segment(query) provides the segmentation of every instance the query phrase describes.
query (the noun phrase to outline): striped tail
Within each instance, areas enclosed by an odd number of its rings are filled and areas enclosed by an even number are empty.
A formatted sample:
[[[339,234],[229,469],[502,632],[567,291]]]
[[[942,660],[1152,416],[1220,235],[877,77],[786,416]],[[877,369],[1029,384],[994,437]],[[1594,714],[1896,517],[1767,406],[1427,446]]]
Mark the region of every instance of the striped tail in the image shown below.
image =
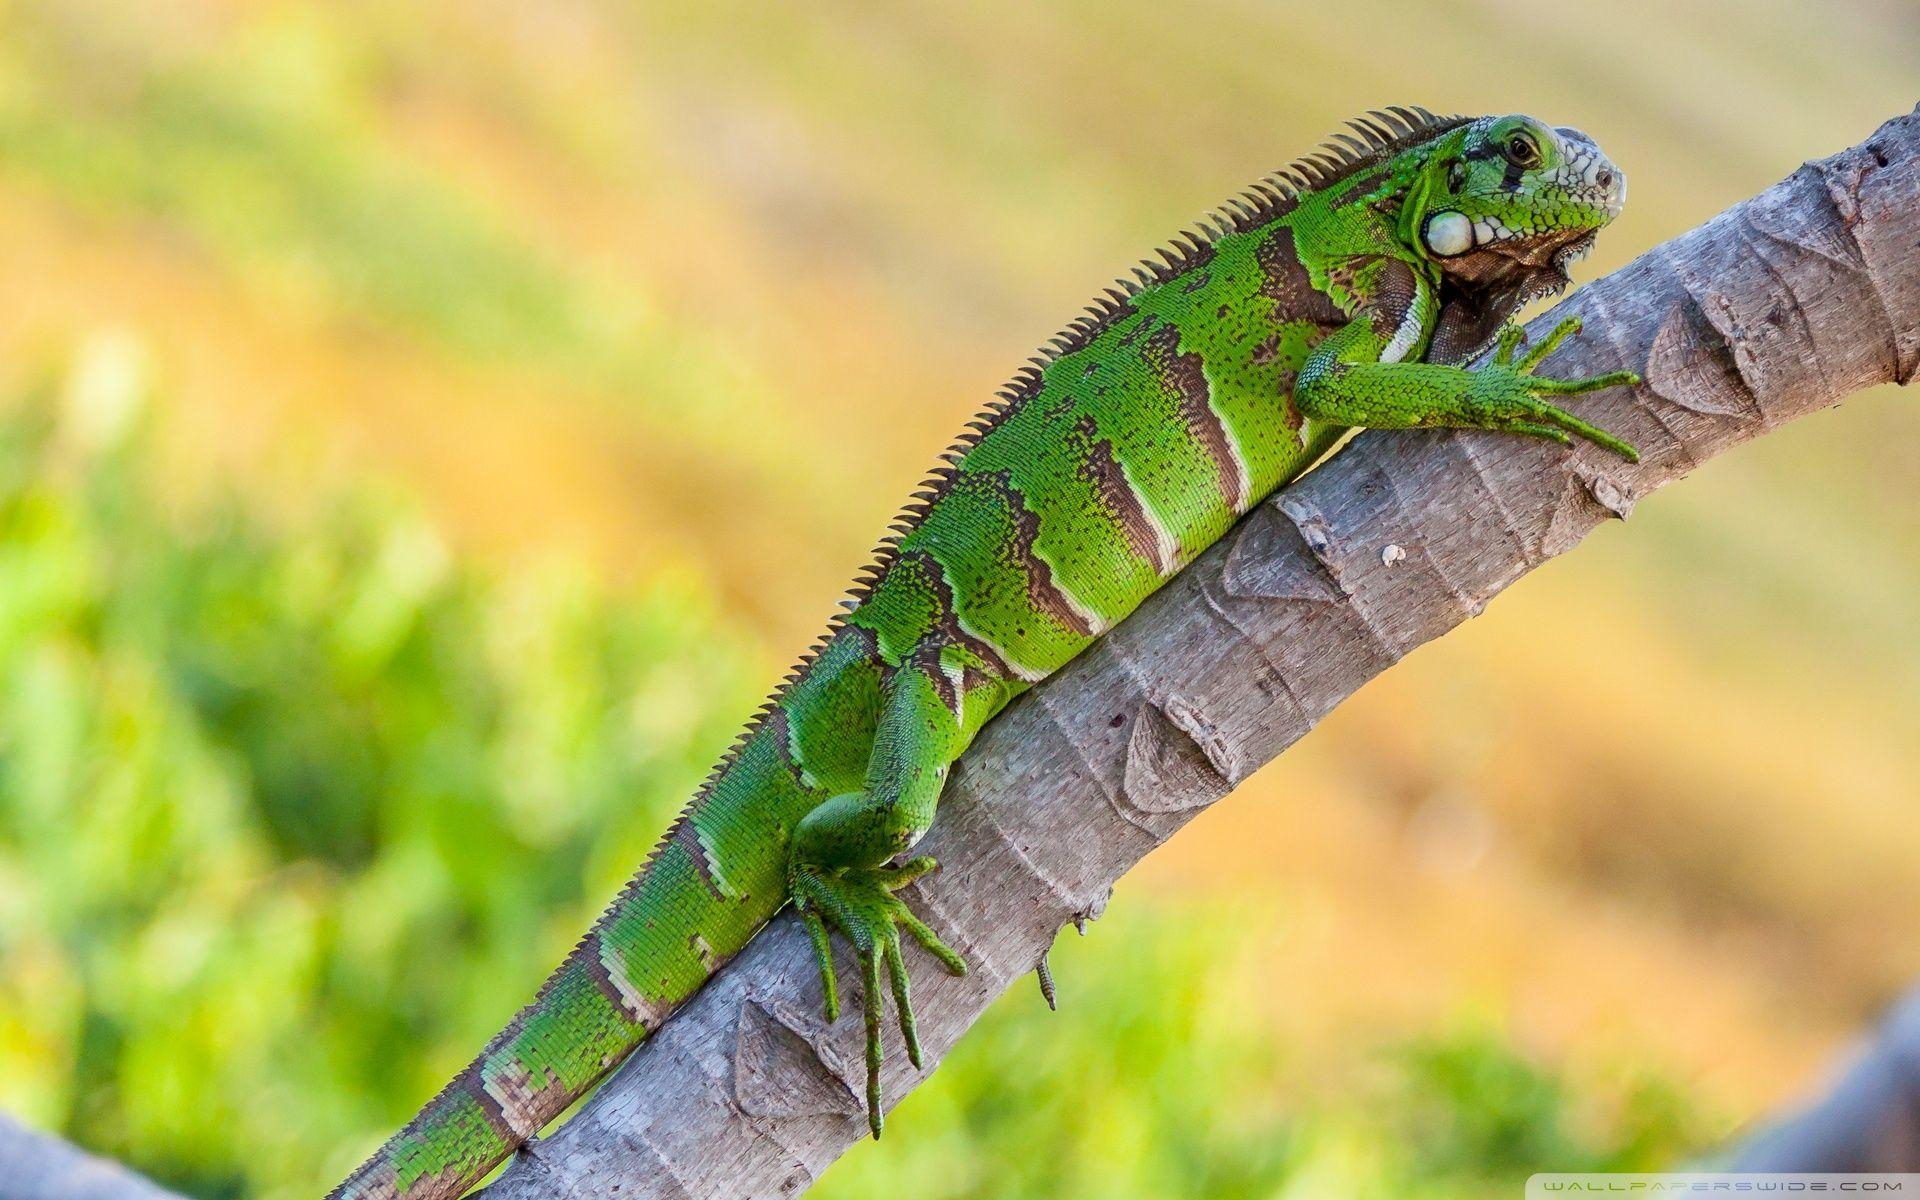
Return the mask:
[[[787,847],[792,828],[826,796],[807,784],[792,757],[792,729],[781,702],[797,686],[830,683],[843,668],[868,666],[861,639],[828,635],[806,656],[742,734],[641,869],[545,985],[538,996],[408,1124],[331,1193],[327,1200],[454,1200],[593,1087],[750,941],[786,903]]]
[[[330,1200],[448,1200],[460,1196],[576,1100],[655,1029],[666,1010],[644,1023],[634,1020],[597,967],[598,933],[585,940],[550,979],[538,997],[400,1131],[328,1195]]]
[[[786,901],[776,873],[752,894],[721,895],[708,880],[712,869],[701,847],[695,807],[682,815],[656,852],[525,1009],[401,1130],[327,1196],[329,1200],[452,1200],[467,1191],[610,1072],[749,940]]]

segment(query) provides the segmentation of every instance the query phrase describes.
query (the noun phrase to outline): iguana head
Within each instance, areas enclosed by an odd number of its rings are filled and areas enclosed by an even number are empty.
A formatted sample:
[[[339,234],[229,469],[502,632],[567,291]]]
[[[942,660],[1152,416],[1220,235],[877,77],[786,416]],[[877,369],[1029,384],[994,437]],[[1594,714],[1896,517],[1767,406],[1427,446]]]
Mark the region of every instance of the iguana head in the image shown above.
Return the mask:
[[[1522,115],[1476,119],[1427,144],[1399,226],[1414,251],[1438,268],[1442,283],[1442,315],[1432,356],[1443,360],[1473,354],[1524,302],[1563,290],[1570,282],[1567,267],[1588,252],[1598,231],[1620,213],[1627,192],[1624,175],[1586,134]]]
[[[1476,119],[1442,140],[1423,165],[1425,187],[1419,229],[1420,248],[1446,272],[1487,265],[1481,260],[1509,259],[1537,266],[1562,265],[1590,245],[1597,231],[1618,215],[1625,200],[1625,178],[1588,136],[1570,128],[1553,128],[1527,116]]]

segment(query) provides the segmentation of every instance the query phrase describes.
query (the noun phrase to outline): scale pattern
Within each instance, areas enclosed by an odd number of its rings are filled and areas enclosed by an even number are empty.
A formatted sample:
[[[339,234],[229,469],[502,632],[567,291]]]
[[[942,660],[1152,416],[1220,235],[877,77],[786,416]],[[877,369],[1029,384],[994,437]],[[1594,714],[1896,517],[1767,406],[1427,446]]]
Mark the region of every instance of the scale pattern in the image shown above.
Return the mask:
[[[1336,381],[1356,362],[1418,357],[1440,335],[1456,354],[1476,348],[1561,262],[1495,238],[1492,225],[1597,228],[1605,206],[1575,197],[1578,218],[1527,215],[1489,199],[1468,208],[1460,174],[1489,157],[1490,117],[1476,121],[1399,108],[1370,114],[1315,154],[1260,182],[1110,290],[1046,347],[972,424],[908,506],[837,620],[753,721],[643,867],[525,1010],[399,1133],[331,1194],[337,1200],[436,1200],[459,1195],[566,1108],[653,1031],[792,899],[803,841],[829,865],[874,870],[923,833],[948,765],[1006,702],[1066,664],[1220,536],[1251,506],[1311,465],[1352,421],[1309,419],[1295,393],[1303,374]],[[1489,240],[1453,265],[1497,318],[1446,324],[1447,266],[1419,246],[1409,211],[1449,186]],[[897,802],[915,816],[878,827],[864,818]],[[830,896],[822,906],[843,932],[858,933],[843,905]],[[878,952],[866,946],[868,1005],[877,1005]],[[878,1027],[869,1016],[870,1062],[877,1080]],[[903,968],[894,992],[907,1019]],[[881,1103],[870,1083],[876,1134]]]

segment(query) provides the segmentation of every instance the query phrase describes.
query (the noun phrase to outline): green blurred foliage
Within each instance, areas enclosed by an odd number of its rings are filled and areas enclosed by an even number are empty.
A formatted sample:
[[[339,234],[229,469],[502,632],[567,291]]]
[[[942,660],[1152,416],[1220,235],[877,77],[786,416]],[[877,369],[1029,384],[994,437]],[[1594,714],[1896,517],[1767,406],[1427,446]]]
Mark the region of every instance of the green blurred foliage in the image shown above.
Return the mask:
[[[173,504],[154,482],[139,406],[88,392],[130,384],[86,367],[15,402],[0,429],[0,1094],[9,1108],[202,1195],[312,1191],[319,1175],[437,1086],[528,994],[683,801],[748,705],[748,655],[691,581],[664,580],[618,595],[561,566],[490,577],[455,561],[419,517],[362,487],[322,497],[289,528],[269,527],[232,494]],[[85,412],[130,408],[91,438]]]
[[[1189,901],[1162,905],[1118,905],[1082,942],[1067,937],[1056,949],[1053,966],[1064,990],[1062,1011],[1050,1014],[1031,985],[1018,985],[949,1056],[933,1082],[902,1105],[881,1144],[847,1156],[824,1178],[815,1195],[846,1198],[910,1193],[928,1200],[974,1197],[1252,1200],[1257,1197],[1429,1198],[1441,1200],[1517,1193],[1535,1170],[1650,1170],[1663,1168],[1707,1144],[1710,1123],[1666,1082],[1643,1070],[1554,1068],[1522,1055],[1493,1021],[1468,1016],[1413,1040],[1390,1039],[1378,1046],[1367,1068],[1351,1077],[1319,1077],[1312,1050],[1274,1027],[1259,946],[1284,933],[1284,922],[1254,910]]]

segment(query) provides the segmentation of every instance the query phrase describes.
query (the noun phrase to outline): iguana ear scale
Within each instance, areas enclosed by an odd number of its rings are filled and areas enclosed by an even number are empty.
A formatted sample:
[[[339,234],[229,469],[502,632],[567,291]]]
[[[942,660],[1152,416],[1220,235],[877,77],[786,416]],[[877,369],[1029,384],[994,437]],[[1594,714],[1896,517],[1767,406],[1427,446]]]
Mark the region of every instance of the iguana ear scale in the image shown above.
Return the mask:
[[[1451,257],[1463,253],[1473,246],[1472,223],[1465,215],[1455,211],[1443,211],[1432,216],[1425,222],[1421,238],[1423,246],[1432,254],[1442,257]]]

